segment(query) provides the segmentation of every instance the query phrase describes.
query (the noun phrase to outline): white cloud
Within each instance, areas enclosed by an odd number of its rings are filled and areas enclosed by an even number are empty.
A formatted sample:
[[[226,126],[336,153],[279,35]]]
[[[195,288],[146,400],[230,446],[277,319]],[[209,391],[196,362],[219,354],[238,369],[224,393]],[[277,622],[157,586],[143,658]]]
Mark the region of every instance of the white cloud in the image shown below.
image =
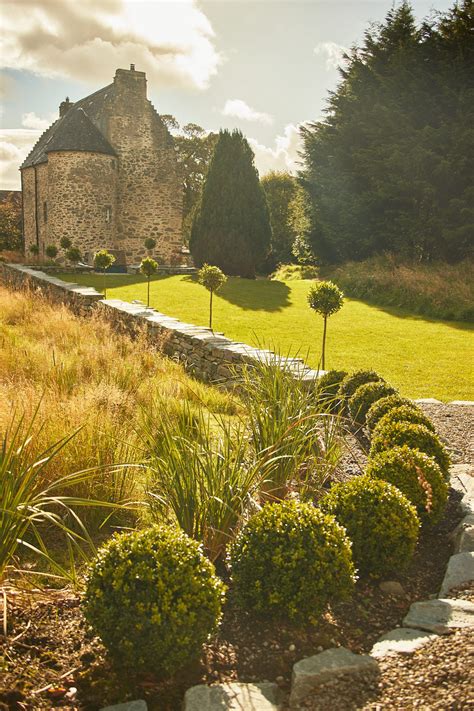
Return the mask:
[[[21,129],[0,129],[0,188],[6,190],[20,190],[21,187],[19,167],[27,155],[42,133],[42,130],[38,130],[23,128]]]
[[[24,128],[31,129],[37,129],[43,131],[49,127],[58,116],[54,114],[50,114],[49,118],[43,118],[39,117],[33,112],[27,112],[22,115],[21,123]]]
[[[257,111],[250,107],[245,101],[238,99],[227,100],[221,113],[225,116],[237,118],[248,121],[259,122],[265,124],[269,124],[273,123],[273,117],[266,113]]]
[[[247,138],[255,154],[255,163],[261,176],[271,171],[286,171],[295,174],[301,166],[301,160],[297,152],[302,148],[302,142],[299,130],[303,124],[289,124],[284,129],[284,134],[276,136],[273,147],[268,147],[258,142],[257,139]]]
[[[205,89],[222,60],[214,45],[214,34],[211,24],[195,0],[177,0],[138,2],[134,0],[8,0],[2,0],[2,35],[0,45],[0,55],[3,67],[29,71],[49,77],[65,77],[83,81],[110,82],[117,67],[128,68],[130,63],[135,63],[137,70],[146,71],[148,79],[155,86],[177,86]]]
[[[336,69],[342,64],[344,53],[350,52],[347,48],[334,42],[320,42],[314,49],[314,54],[326,57],[325,66],[327,70]]]

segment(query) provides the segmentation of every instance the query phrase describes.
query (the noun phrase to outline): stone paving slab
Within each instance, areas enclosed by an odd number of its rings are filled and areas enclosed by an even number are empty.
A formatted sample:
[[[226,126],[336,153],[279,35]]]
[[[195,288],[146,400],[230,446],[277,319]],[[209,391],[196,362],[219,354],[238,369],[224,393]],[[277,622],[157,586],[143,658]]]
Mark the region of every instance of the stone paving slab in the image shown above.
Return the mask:
[[[379,658],[396,654],[411,654],[432,640],[438,638],[437,634],[422,631],[412,628],[397,628],[381,636],[372,649],[370,653],[372,657]]]
[[[282,702],[282,693],[277,684],[271,683],[248,684],[234,682],[212,686],[201,685],[192,687],[186,691],[183,708],[186,711],[280,711]]]
[[[450,557],[446,571],[438,597],[443,598],[449,594],[450,590],[468,583],[474,582],[474,552],[461,552]]]
[[[438,634],[448,634],[459,628],[470,628],[474,627],[474,603],[465,600],[447,599],[434,599],[426,601],[413,603],[403,621],[404,627],[419,629]]]
[[[297,708],[299,703],[303,700],[321,684],[339,675],[350,675],[364,673],[378,673],[379,669],[377,661],[369,655],[358,655],[343,647],[327,649],[314,656],[302,659],[293,666],[292,683],[290,698],[290,708]]]

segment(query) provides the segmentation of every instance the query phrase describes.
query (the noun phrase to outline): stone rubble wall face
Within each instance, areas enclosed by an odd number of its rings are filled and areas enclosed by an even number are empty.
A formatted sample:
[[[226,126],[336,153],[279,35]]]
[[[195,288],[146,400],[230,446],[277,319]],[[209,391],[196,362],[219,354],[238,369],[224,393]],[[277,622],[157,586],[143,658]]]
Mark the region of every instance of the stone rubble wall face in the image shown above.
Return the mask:
[[[23,217],[24,221],[23,225],[25,242],[25,253],[28,259],[30,258],[29,248],[36,243],[35,216],[35,170],[33,166],[22,171],[22,177]]]
[[[119,218],[117,228],[117,247],[125,250],[128,263],[138,263],[146,253],[143,243],[146,238],[153,237],[158,242],[155,251],[159,261],[170,263],[179,261],[182,244],[182,220],[183,200],[182,187],[178,175],[176,156],[172,139],[161,119],[146,96],[146,78],[139,72],[126,72],[117,73],[114,81],[115,89],[109,102],[105,104],[107,115],[107,137],[119,156],[118,190],[119,194]]]
[[[103,300],[102,295],[91,288],[65,282],[39,271],[19,265],[0,264],[0,281],[13,289],[39,292],[53,302],[67,305],[77,315],[90,315],[98,311],[110,323],[116,331],[134,336],[145,329],[150,342],[168,356],[180,362],[187,371],[202,381],[231,387],[235,386],[239,371],[243,366],[264,360],[277,361],[285,368],[294,368],[298,378],[302,374],[309,388],[313,386],[321,372],[312,371],[299,359],[282,359],[270,351],[254,348],[213,333],[207,328],[186,324],[140,305],[116,300]]]
[[[114,157],[102,154],[85,152],[55,152],[48,155],[47,178],[50,195],[54,195],[54,200],[49,200],[48,221],[48,242],[59,246],[61,237],[68,237],[81,252],[82,258],[87,252],[90,262],[97,248],[113,249],[114,242],[117,207],[117,162]],[[111,207],[110,221],[107,221],[106,208]]]

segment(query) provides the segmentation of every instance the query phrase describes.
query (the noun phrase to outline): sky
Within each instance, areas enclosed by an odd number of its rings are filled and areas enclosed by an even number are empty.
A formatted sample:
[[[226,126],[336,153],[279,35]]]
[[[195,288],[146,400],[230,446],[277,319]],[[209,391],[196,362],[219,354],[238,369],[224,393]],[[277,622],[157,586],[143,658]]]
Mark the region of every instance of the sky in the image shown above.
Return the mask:
[[[260,175],[272,170],[296,171],[299,166],[298,151],[300,144],[298,127],[305,122],[321,120],[329,92],[337,86],[343,51],[360,42],[371,23],[382,21],[393,4],[391,0],[0,0],[0,99],[0,189],[20,189],[19,165],[42,133],[57,118],[59,103],[68,95],[73,102],[112,82],[117,67],[128,68],[131,62],[148,76],[148,95],[159,113],[174,115],[182,126],[191,121],[208,130],[240,128],[251,143]],[[436,11],[444,12],[453,5],[453,0],[411,0],[418,21]]]

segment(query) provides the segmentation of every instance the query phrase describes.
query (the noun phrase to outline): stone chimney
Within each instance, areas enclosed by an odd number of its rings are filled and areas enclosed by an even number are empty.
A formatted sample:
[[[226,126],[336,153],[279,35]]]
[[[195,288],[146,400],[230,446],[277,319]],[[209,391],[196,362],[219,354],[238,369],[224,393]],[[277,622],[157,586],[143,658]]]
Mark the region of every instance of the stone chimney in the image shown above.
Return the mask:
[[[60,118],[64,116],[74,104],[74,102],[70,102],[69,97],[66,97],[65,101],[61,102],[60,106],[59,107],[59,114]]]
[[[145,72],[137,71],[135,69],[135,65],[131,64],[129,70],[117,68],[114,80],[114,84],[119,91],[130,96],[130,98],[134,97],[136,99],[146,99],[147,88],[146,85],[146,76]]]

